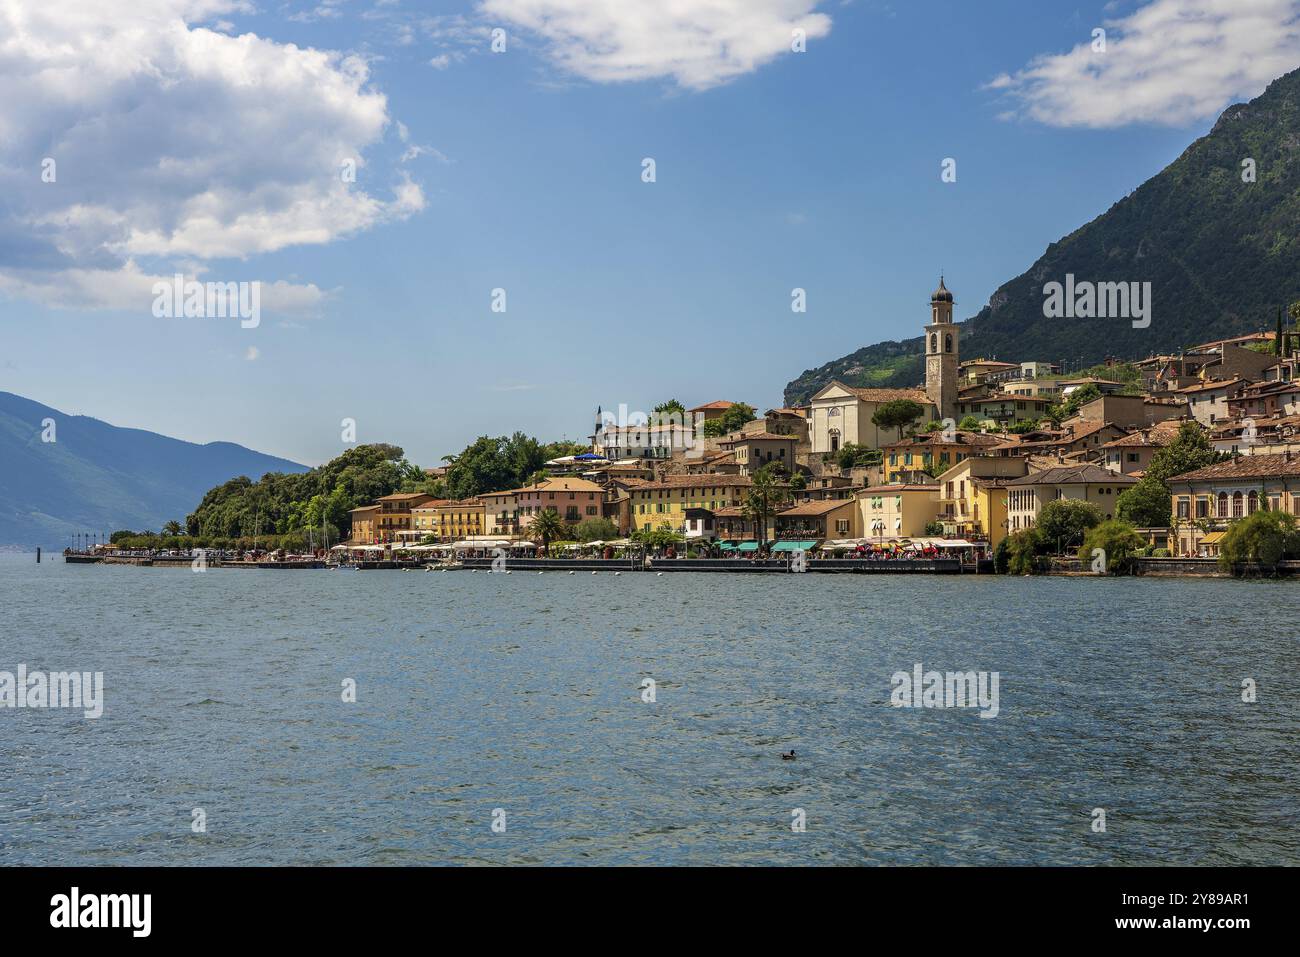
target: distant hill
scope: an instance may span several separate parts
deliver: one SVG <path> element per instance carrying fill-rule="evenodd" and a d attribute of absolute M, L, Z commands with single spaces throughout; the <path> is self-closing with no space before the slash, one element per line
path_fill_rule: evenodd
<path fill-rule="evenodd" d="M 86 416 L 73 416 L 10 393 L 0 391 L 0 546 L 64 547 L 75 532 L 109 532 L 123 528 L 156 531 L 173 518 L 183 523 L 211 488 L 241 474 L 257 479 L 267 472 L 304 472 L 307 467 L 226 442 L 195 444 L 136 429 L 120 428 Z M 56 421 L 56 442 L 42 442 L 42 421 L 48 418 Z"/>
<path fill-rule="evenodd" d="M 1300 298 L 1300 70 L 1277 79 L 1251 103 L 1230 106 L 1209 133 L 1192 144 L 1178 159 L 1102 215 L 1052 245 L 1027 271 L 1001 286 L 983 309 L 962 325 L 961 348 L 963 358 L 996 357 L 1005 361 L 1081 359 L 1088 366 L 1111 355 L 1130 360 L 1219 338 L 1274 328 L 1277 307 Z M 924 377 L 919 337 L 869 346 L 804 373 L 785 387 L 786 406 L 803 402 L 834 378 L 855 386 L 900 387 L 914 385 Z M 1139 330 L 1119 319 L 1045 319 L 1043 285 L 1064 280 L 1067 273 L 1091 282 L 1151 282 L 1153 309 L 1151 327 Z M 1254 160 L 1257 182 L 1243 183 L 1243 160 Z M 926 305 L 918 301 L 918 323 L 924 321 Z"/>

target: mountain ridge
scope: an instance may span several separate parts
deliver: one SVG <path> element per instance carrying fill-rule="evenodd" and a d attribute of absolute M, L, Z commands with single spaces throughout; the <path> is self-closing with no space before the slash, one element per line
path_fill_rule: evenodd
<path fill-rule="evenodd" d="M 998 287 L 983 308 L 960 324 L 963 357 L 995 357 L 1008 361 L 1079 359 L 1085 367 L 1113 356 L 1130 360 L 1211 340 L 1273 328 L 1278 307 L 1300 298 L 1300 69 L 1275 79 L 1255 100 L 1226 107 L 1208 133 L 1192 142 L 1173 162 L 1090 221 L 1052 243 L 1028 269 Z M 857 387 L 907 387 L 923 380 L 922 337 L 878 342 L 803 373 L 784 387 L 785 405 L 802 404 L 834 378 Z M 1152 282 L 1154 313 L 1150 329 L 1135 329 L 1122 319 L 1052 321 L 1043 317 L 1043 284 L 1063 280 L 1068 272 L 1087 281 Z M 1254 162 L 1255 181 L 1244 181 L 1245 160 Z"/>
<path fill-rule="evenodd" d="M 241 474 L 256 479 L 269 472 L 303 472 L 306 466 L 223 440 L 201 444 L 173 438 L 143 429 L 116 426 L 86 415 L 71 415 L 14 393 L 0 391 L 0 542 L 1 547 L 63 547 L 75 532 L 108 532 L 122 528 L 158 530 L 168 520 L 184 521 L 209 489 Z M 54 442 L 43 441 L 45 419 L 54 420 Z"/>

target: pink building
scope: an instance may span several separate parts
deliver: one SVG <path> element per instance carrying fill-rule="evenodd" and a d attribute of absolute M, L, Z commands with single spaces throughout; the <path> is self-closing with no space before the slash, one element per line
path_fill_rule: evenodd
<path fill-rule="evenodd" d="M 590 518 L 601 518 L 605 492 L 601 485 L 579 478 L 552 478 L 533 485 L 513 490 L 521 529 L 527 529 L 536 515 L 547 509 L 554 509 L 566 523 L 575 524 Z"/>

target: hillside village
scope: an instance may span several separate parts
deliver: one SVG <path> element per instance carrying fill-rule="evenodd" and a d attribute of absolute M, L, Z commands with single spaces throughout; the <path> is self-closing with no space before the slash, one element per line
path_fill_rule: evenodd
<path fill-rule="evenodd" d="M 1099 520 L 1128 519 L 1153 554 L 1214 558 L 1229 524 L 1263 509 L 1300 515 L 1300 359 L 1291 353 L 1296 333 L 1261 333 L 1210 343 L 1069 379 L 1049 362 L 960 358 L 958 326 L 952 322 L 953 296 L 941 280 L 931 299 L 926 335 L 926 381 L 913 389 L 856 388 L 832 381 L 802 407 L 769 409 L 759 415 L 742 401 L 713 401 L 688 409 L 669 403 L 647 421 L 621 422 L 599 413 L 587 451 L 547 461 L 546 476 L 528 485 L 454 501 L 423 492 L 399 492 L 352 511 L 350 545 L 395 547 L 422 543 L 527 544 L 572 536 L 574 527 L 594 520 L 617 536 L 654 536 L 707 553 L 971 546 L 987 556 L 1009 537 L 1037 527 L 1042 509 L 1060 500 L 1091 503 Z M 1179 443 L 1198 451 L 1200 467 L 1177 475 L 1147 473 L 1161 451 Z"/>

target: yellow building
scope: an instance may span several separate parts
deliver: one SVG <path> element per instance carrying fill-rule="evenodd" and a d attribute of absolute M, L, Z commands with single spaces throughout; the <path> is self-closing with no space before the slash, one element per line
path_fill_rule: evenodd
<path fill-rule="evenodd" d="M 991 549 L 1008 535 L 1006 483 L 1028 474 L 1027 459 L 1020 457 L 986 456 L 969 458 L 939 475 L 937 479 L 938 490 L 939 521 L 943 524 L 946 537 L 988 542 Z"/>
<path fill-rule="evenodd" d="M 437 536 L 438 522 L 437 507 L 451 501 L 447 499 L 433 499 L 411 509 L 413 535 L 409 537 L 418 542 L 428 536 Z"/>
<path fill-rule="evenodd" d="M 484 506 L 484 535 L 505 538 L 514 538 L 519 536 L 520 528 L 520 516 L 518 500 L 514 489 L 500 492 L 480 493 L 479 498 Z"/>
<path fill-rule="evenodd" d="M 351 522 L 351 531 L 350 542 L 357 545 L 377 542 L 377 519 L 381 506 L 377 505 L 369 505 L 350 510 Z"/>
<path fill-rule="evenodd" d="M 473 536 L 480 536 L 484 535 L 485 515 L 484 502 L 477 498 L 445 501 L 433 507 L 436 522 L 434 534 L 440 541 L 453 542 Z"/>
<path fill-rule="evenodd" d="M 1178 557 L 1217 557 L 1221 539 L 1231 524 L 1263 508 L 1300 516 L 1300 455 L 1284 452 L 1279 454 L 1264 454 L 1243 456 L 1171 478 L 1173 526 L 1171 536 Z"/>
<path fill-rule="evenodd" d="M 937 485 L 927 484 L 894 484 L 864 488 L 856 496 L 860 513 L 860 529 L 863 537 L 880 541 L 924 536 L 926 526 L 938 518 Z"/>
<path fill-rule="evenodd" d="M 1002 437 L 977 432 L 957 431 L 945 437 L 943 431 L 922 433 L 883 446 L 883 465 L 886 484 L 894 484 L 906 481 L 917 471 L 936 476 L 972 456 L 981 455 L 1004 441 Z"/>
<path fill-rule="evenodd" d="M 413 522 L 412 509 L 433 500 L 434 496 L 422 493 L 395 493 L 375 500 L 380 509 L 376 514 L 375 530 L 378 540 L 382 542 L 400 542 L 412 540 L 415 536 Z"/>
<path fill-rule="evenodd" d="M 741 505 L 752 484 L 749 476 L 713 474 L 699 475 L 674 475 L 659 481 L 627 479 L 614 479 L 613 486 L 626 490 L 629 497 L 631 530 L 650 531 L 666 523 L 674 530 L 684 533 L 687 509 L 707 509 L 714 512 L 724 508 Z"/>

